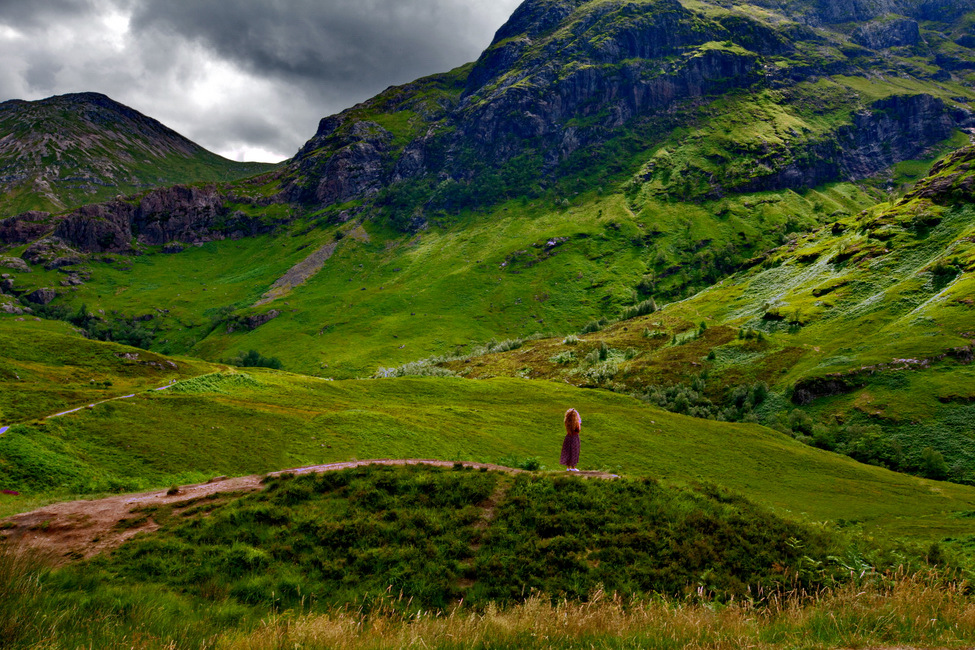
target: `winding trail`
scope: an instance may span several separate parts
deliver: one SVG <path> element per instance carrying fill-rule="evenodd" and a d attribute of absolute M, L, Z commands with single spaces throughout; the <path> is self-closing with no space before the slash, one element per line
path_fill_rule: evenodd
<path fill-rule="evenodd" d="M 527 471 L 494 464 L 423 459 L 372 459 L 315 465 L 272 472 L 266 475 L 251 475 L 232 478 L 217 477 L 205 483 L 178 487 L 178 491 L 161 490 L 89 500 L 81 500 L 52 504 L 31 512 L 22 513 L 0 520 L 0 535 L 49 558 L 55 565 L 88 558 L 113 549 L 140 532 L 157 530 L 159 526 L 146 511 L 153 506 L 170 505 L 175 509 L 188 508 L 200 499 L 223 493 L 245 493 L 263 489 L 262 478 L 288 473 L 303 474 L 336 471 L 367 465 L 425 465 L 450 468 L 459 464 L 469 468 L 494 470 L 514 474 Z M 612 479 L 619 478 L 614 474 L 594 471 L 562 472 L 563 475 L 583 478 Z"/>
<path fill-rule="evenodd" d="M 99 401 L 90 403 L 85 405 L 68 410 L 44 416 L 36 419 L 50 419 L 59 417 L 80 411 L 86 409 L 91 409 L 98 405 L 117 400 L 128 399 L 135 397 L 137 393 L 127 395 L 114 397 Z M 146 390 L 162 391 L 170 388 L 178 381 L 174 379 L 163 386 Z M 0 426 L 0 435 L 2 435 L 13 425 Z"/>

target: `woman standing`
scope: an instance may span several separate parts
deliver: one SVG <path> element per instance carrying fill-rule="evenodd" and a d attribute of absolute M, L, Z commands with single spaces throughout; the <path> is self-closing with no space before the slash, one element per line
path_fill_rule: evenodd
<path fill-rule="evenodd" d="M 568 471 L 579 471 L 576 467 L 579 461 L 580 449 L 581 418 L 578 412 L 574 408 L 570 408 L 565 415 L 564 422 L 566 430 L 566 435 L 563 442 L 560 459 L 560 464 L 566 466 Z"/>

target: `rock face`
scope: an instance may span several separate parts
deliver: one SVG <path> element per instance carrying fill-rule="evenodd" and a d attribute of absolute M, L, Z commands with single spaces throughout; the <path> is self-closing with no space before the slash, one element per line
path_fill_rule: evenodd
<path fill-rule="evenodd" d="M 532 143 L 544 166 L 553 166 L 641 114 L 664 110 L 677 102 L 751 84 L 762 77 L 757 52 L 718 43 L 729 38 L 729 28 L 746 30 L 748 42 L 762 51 L 781 52 L 790 49 L 788 38 L 742 16 L 712 22 L 684 8 L 677 0 L 658 0 L 642 3 L 590 3 L 566 0 L 530 0 L 519 7 L 464 79 L 457 95 L 445 99 L 425 115 L 430 125 L 404 146 L 394 147 L 394 135 L 373 121 L 357 120 L 357 108 L 322 120 L 317 133 L 294 158 L 288 172 L 293 179 L 286 188 L 289 199 L 330 205 L 375 194 L 386 184 L 438 173 L 440 179 L 472 179 L 472 168 L 480 166 L 500 167 L 525 152 L 525 143 Z M 398 110 L 389 103 L 410 100 L 410 90 L 404 90 L 405 100 L 388 95 L 386 110 Z M 579 13 L 580 5 L 600 5 Z"/>
<path fill-rule="evenodd" d="M 921 40 L 919 26 L 916 21 L 908 19 L 894 19 L 894 20 L 870 22 L 855 29 L 851 36 L 851 40 L 865 47 L 878 50 L 894 47 L 915 45 Z"/>
<path fill-rule="evenodd" d="M 297 155 L 303 162 L 298 163 L 297 170 L 302 175 L 312 172 L 319 178 L 318 182 L 306 190 L 295 188 L 291 190 L 289 198 L 298 201 L 314 201 L 324 204 L 342 203 L 354 198 L 369 196 L 378 192 L 384 181 L 384 161 L 389 151 L 389 145 L 393 138 L 392 134 L 374 122 L 355 122 L 348 132 L 339 132 L 340 119 L 333 117 L 322 120 L 315 138 L 308 142 Z M 329 148 L 335 152 L 323 162 L 308 153 L 323 147 Z"/>
<path fill-rule="evenodd" d="M 975 118 L 970 112 L 950 108 L 941 100 L 925 94 L 918 95 L 896 96 L 876 102 L 867 110 L 853 116 L 852 124 L 840 127 L 830 139 L 813 144 L 803 151 L 791 152 L 791 161 L 765 175 L 728 189 L 736 191 L 761 191 L 814 186 L 839 179 L 860 180 L 871 176 L 901 161 L 919 157 L 931 146 L 951 136 L 955 129 L 973 125 Z M 724 188 L 716 188 L 713 194 L 720 195 Z"/>

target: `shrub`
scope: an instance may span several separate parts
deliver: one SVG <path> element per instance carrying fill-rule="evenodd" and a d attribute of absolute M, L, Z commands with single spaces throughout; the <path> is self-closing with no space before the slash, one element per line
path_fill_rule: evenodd
<path fill-rule="evenodd" d="M 621 320 L 626 320 L 656 312 L 657 308 L 656 304 L 653 298 L 649 298 L 645 300 L 624 309 L 621 315 Z"/>
<path fill-rule="evenodd" d="M 578 334 L 582 335 L 599 331 L 608 323 L 607 319 L 601 318 L 597 320 L 589 321 Z"/>
<path fill-rule="evenodd" d="M 936 450 L 931 447 L 926 447 L 922 452 L 921 473 L 928 478 L 939 480 L 943 480 L 949 477 L 949 468 L 941 452 Z"/>
<path fill-rule="evenodd" d="M 564 364 L 572 362 L 575 358 L 574 352 L 566 350 L 559 353 L 549 358 L 550 362 L 558 364 Z"/>
<path fill-rule="evenodd" d="M 256 350 L 252 349 L 245 353 L 240 353 L 227 362 L 233 365 L 240 367 L 262 367 L 276 369 L 281 369 L 283 366 L 282 362 L 276 357 L 265 357 Z"/>
<path fill-rule="evenodd" d="M 457 373 L 447 368 L 440 367 L 429 360 L 422 360 L 420 361 L 410 362 L 401 366 L 393 368 L 380 367 L 372 378 L 422 377 L 450 377 L 457 376 Z"/>

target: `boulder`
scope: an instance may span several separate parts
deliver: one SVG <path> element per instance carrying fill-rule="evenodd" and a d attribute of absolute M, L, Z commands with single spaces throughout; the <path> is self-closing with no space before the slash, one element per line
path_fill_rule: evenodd
<path fill-rule="evenodd" d="M 44 287 L 36 290 L 27 295 L 26 298 L 29 302 L 40 305 L 47 305 L 57 297 L 57 293 L 53 289 Z"/>
<path fill-rule="evenodd" d="M 30 273 L 32 268 L 23 260 L 19 258 L 0 256 L 0 268 L 3 268 L 26 273 Z"/>

